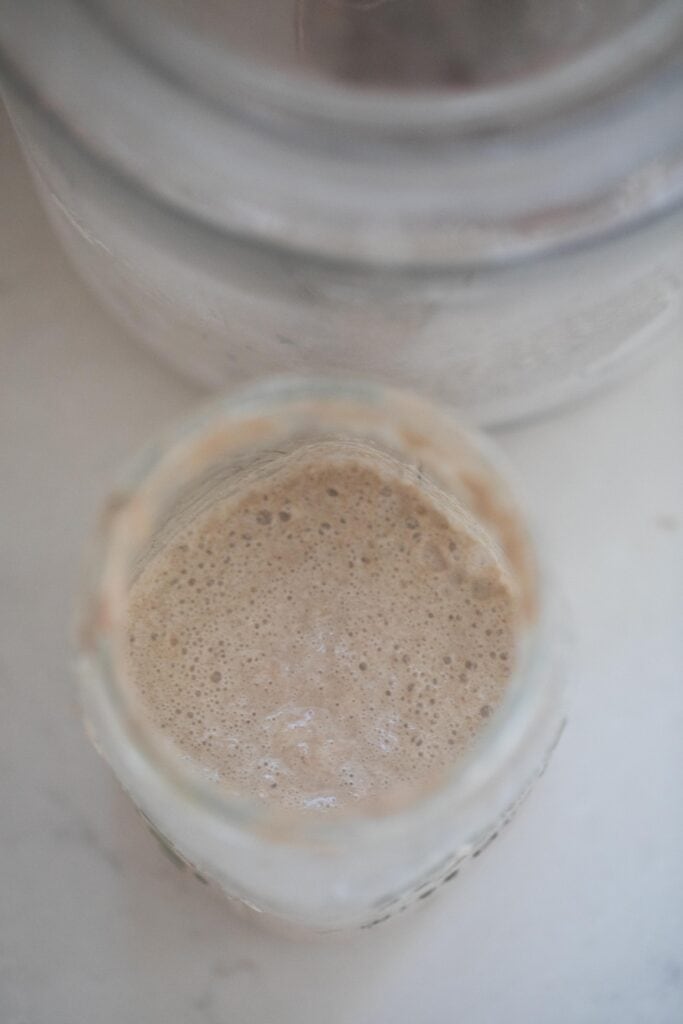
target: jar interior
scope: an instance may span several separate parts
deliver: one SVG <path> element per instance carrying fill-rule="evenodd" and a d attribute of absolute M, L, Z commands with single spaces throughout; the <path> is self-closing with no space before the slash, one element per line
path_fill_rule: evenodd
<path fill-rule="evenodd" d="M 238 422 L 212 422 L 211 429 L 168 450 L 145 477 L 120 522 L 118 533 L 123 545 L 121 588 L 115 606 L 113 639 L 119 668 L 116 674 L 129 720 L 162 762 L 175 756 L 164 737 L 148 735 L 145 711 L 125 667 L 127 595 L 146 565 L 195 519 L 216 504 L 279 472 L 286 465 L 328 447 L 352 453 L 359 452 L 390 463 L 404 480 L 413 482 L 439 506 L 474 532 L 494 556 L 509 582 L 514 596 L 516 623 L 514 667 L 507 694 L 493 717 L 481 727 L 477 744 L 498 726 L 509 698 L 514 704 L 516 687 L 523 686 L 523 667 L 536 616 L 536 577 L 526 531 L 518 508 L 499 475 L 468 437 L 440 416 L 421 416 L 427 406 L 408 410 L 408 420 L 396 416 L 397 408 L 387 410 L 347 398 L 297 401 L 295 388 L 289 402 L 265 415 L 260 411 L 239 415 Z M 398 791 L 382 804 L 381 815 L 401 809 L 424 795 L 422 790 Z M 439 773 L 426 783 L 430 791 L 447 782 Z M 256 808 L 256 816 L 281 817 L 278 810 Z M 451 763 L 448 774 L 458 770 L 460 756 Z"/>
<path fill-rule="evenodd" d="M 332 0 L 238 0 L 232 3 L 210 0 L 188 4 L 181 0 L 147 0 L 133 11 L 130 4 L 96 0 L 155 51 L 164 52 L 169 25 L 194 43 L 213 51 L 219 49 L 265 67 L 358 88 L 413 90 L 467 91 L 530 76 L 566 62 L 617 37 L 658 5 L 656 0 L 613 0 L 609 4 L 596 0 L 484 0 Z"/>

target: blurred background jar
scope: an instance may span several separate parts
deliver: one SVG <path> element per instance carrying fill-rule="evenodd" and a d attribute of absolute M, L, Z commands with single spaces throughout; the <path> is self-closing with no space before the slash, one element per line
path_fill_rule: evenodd
<path fill-rule="evenodd" d="M 496 423 L 534 414 L 579 397 L 637 364 L 642 354 L 681 331 L 683 280 L 683 3 L 672 0 L 267 0 L 0 0 L 0 75 L 5 99 L 51 222 L 78 271 L 125 326 L 188 375 L 212 387 L 266 372 L 352 370 L 419 387 L 468 410 L 479 422 Z"/>

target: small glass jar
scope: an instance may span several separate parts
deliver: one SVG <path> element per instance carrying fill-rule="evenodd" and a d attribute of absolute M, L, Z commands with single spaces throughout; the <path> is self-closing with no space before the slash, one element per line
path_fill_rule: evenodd
<path fill-rule="evenodd" d="M 275 0 L 252 5 L 156 0 L 3 0 L 0 77 L 7 104 L 50 219 L 78 271 L 127 327 L 186 373 L 212 387 L 273 371 L 363 372 L 422 389 L 459 405 L 480 422 L 496 423 L 539 412 L 582 395 L 634 365 L 642 353 L 680 331 L 683 285 L 683 7 L 678 0 L 546 0 L 509 4 L 423 4 L 365 3 L 360 0 Z M 437 19 L 454 19 L 446 45 Z"/>
<path fill-rule="evenodd" d="M 204 878 L 215 880 L 225 893 L 267 916 L 309 929 L 328 930 L 372 926 L 424 898 L 457 875 L 462 864 L 487 846 L 511 816 L 543 769 L 564 725 L 564 678 L 562 667 L 562 629 L 517 497 L 489 444 L 460 426 L 450 413 L 416 396 L 359 379 L 274 378 L 213 402 L 148 447 L 124 476 L 106 504 L 88 567 L 80 626 L 80 663 L 83 701 L 89 734 L 163 844 Z M 336 816 L 287 811 L 230 793 L 225 787 L 192 771 L 178 750 L 145 716 L 126 667 L 127 605 L 130 586 L 145 563 L 177 529 L 216 500 L 238 489 L 245 473 L 268 472 L 299 446 L 335 438 L 358 442 L 392 458 L 478 523 L 510 574 L 519 595 L 518 657 L 500 706 L 487 721 L 473 747 L 430 787 L 403 806 Z"/>

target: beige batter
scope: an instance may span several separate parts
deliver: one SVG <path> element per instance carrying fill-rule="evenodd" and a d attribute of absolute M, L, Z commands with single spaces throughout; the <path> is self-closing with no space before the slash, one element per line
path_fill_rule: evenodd
<path fill-rule="evenodd" d="M 234 791 L 289 806 L 324 811 L 376 804 L 420 789 L 464 752 L 501 698 L 515 657 L 515 599 L 493 552 L 469 525 L 437 507 L 436 500 L 388 460 L 331 442 L 288 460 L 273 474 L 203 512 L 148 563 L 131 589 L 128 664 L 149 716 L 203 772 Z"/>

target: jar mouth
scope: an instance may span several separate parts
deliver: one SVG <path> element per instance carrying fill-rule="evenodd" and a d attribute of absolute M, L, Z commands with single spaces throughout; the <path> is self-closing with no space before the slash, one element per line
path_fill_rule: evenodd
<path fill-rule="evenodd" d="M 114 188 L 123 188 L 124 210 L 137 199 L 180 230 L 187 222 L 218 242 L 271 250 L 275 259 L 285 254 L 352 267 L 473 273 L 595 244 L 638 227 L 683 202 L 683 10 L 677 0 L 663 0 L 617 36 L 565 63 L 522 79 L 456 94 L 351 89 L 335 83 L 312 83 L 232 54 L 214 61 L 167 25 L 159 34 L 167 50 L 149 47 L 133 31 L 146 5 L 95 0 L 63 0 L 47 6 L 40 0 L 25 0 L 8 8 L 0 44 L 0 71 L 21 136 L 23 112 L 35 122 L 25 135 L 41 134 L 49 160 L 58 153 L 65 166 L 85 158 L 83 176 L 108 177 Z"/>
<path fill-rule="evenodd" d="M 583 28 L 580 23 L 572 28 L 577 38 L 569 44 L 540 31 L 549 9 L 544 5 L 534 53 L 522 38 L 504 45 L 520 50 L 512 64 L 501 55 L 502 74 L 493 63 L 480 75 L 473 60 L 466 82 L 444 85 L 417 77 L 398 88 L 380 78 L 369 81 L 308 65 L 300 58 L 308 20 L 327 11 L 333 22 L 342 17 L 365 19 L 396 11 L 398 0 L 297 0 L 293 7 L 294 59 L 273 58 L 262 42 L 270 33 L 251 33 L 251 40 L 233 36 L 253 19 L 238 15 L 225 26 L 216 15 L 221 6 L 209 1 L 188 7 L 172 0 L 87 0 L 86 6 L 107 31 L 117 35 L 122 45 L 139 52 L 163 74 L 184 83 L 188 88 L 229 110 L 244 87 L 253 99 L 324 122 L 352 125 L 357 129 L 406 132 L 415 129 L 423 139 L 425 130 L 480 131 L 547 115 L 625 84 L 680 45 L 683 26 L 677 0 L 648 0 L 643 4 L 624 3 L 610 24 L 608 18 Z M 490 24 L 477 27 L 510 36 L 525 14 L 504 7 L 490 12 Z M 407 34 L 419 27 L 407 21 L 404 11 L 397 30 Z M 468 22 L 456 26 L 455 44 L 468 30 Z M 371 50 L 368 61 L 376 61 L 380 55 Z M 573 5 L 560 4 L 558 9 L 568 11 Z M 401 55 L 393 54 L 395 63 L 400 66 Z M 564 26 L 565 34 L 571 35 L 572 25 Z M 418 20 L 429 16 L 423 7 Z M 496 24 L 507 15 L 509 24 Z M 437 43 L 436 35 L 428 41 L 432 47 Z M 480 59 L 488 48 L 480 45 Z"/>
<path fill-rule="evenodd" d="M 353 837 L 400 833 L 406 821 L 453 813 L 506 786 L 506 780 L 518 777 L 512 769 L 544 715 L 549 682 L 539 675 L 539 651 L 547 640 L 547 605 L 535 553 L 522 521 L 514 518 L 522 514 L 507 481 L 507 472 L 483 440 L 460 426 L 446 413 L 407 393 L 352 378 L 274 378 L 211 402 L 145 450 L 121 480 L 107 506 L 89 563 L 80 618 L 79 646 L 84 704 L 96 745 L 107 751 L 97 732 L 104 728 L 127 757 L 153 786 L 210 820 L 289 843 L 337 843 Z M 532 599 L 525 612 L 524 642 L 500 705 L 472 746 L 433 786 L 414 800 L 375 814 L 364 811 L 328 816 L 280 810 L 255 799 L 236 796 L 225 787 L 203 778 L 183 759 L 179 749 L 145 726 L 135 691 L 122 669 L 129 568 L 168 488 L 215 456 L 228 436 L 245 438 L 263 430 L 264 418 L 315 408 L 318 414 L 327 402 L 350 402 L 353 409 L 367 408 L 376 426 L 416 428 L 416 418 L 423 412 L 430 427 L 436 426 L 482 470 L 475 489 L 493 480 L 504 492 L 499 508 L 493 495 L 480 493 L 479 500 L 501 518 L 503 544 L 526 547 L 515 555 Z M 91 719 L 95 705 L 99 724 Z"/>

